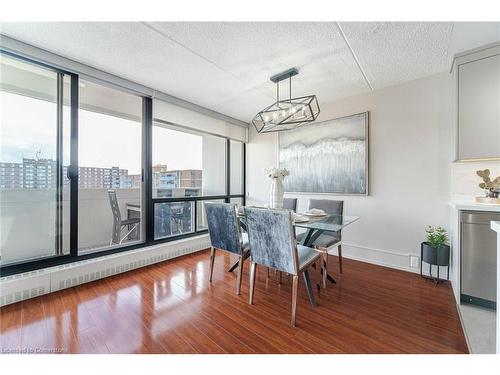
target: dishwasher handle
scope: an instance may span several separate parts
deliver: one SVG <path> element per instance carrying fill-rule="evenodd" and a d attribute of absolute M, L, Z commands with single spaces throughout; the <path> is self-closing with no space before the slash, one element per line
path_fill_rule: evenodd
<path fill-rule="evenodd" d="M 477 224 L 490 225 L 491 221 L 500 221 L 500 213 L 492 212 L 488 212 L 466 211 L 462 211 L 461 216 L 461 222 L 464 223 Z"/>

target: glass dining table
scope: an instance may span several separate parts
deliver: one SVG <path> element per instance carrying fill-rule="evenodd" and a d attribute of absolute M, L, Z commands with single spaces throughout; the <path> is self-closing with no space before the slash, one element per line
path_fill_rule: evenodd
<path fill-rule="evenodd" d="M 323 233 L 328 232 L 333 233 L 341 231 L 349 225 L 360 219 L 356 216 L 336 215 L 310 216 L 304 215 L 299 216 L 294 214 L 293 217 L 292 224 L 297 228 L 302 228 L 306 229 L 306 233 L 301 244 L 308 247 L 312 247 L 315 240 Z M 244 211 L 238 211 L 238 215 L 242 229 L 246 230 Z M 336 282 L 331 275 L 327 274 L 327 279 L 334 283 Z M 231 272 L 237 267 L 238 263 L 236 263 L 227 271 Z M 251 250 L 247 255 L 248 258 L 251 254 Z M 311 299 L 311 304 L 315 304 L 314 303 Z"/>

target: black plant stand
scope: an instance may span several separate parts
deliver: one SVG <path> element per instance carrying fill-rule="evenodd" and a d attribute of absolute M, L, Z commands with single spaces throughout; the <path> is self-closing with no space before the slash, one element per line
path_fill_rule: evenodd
<path fill-rule="evenodd" d="M 447 280 L 449 280 L 449 273 L 450 247 L 447 245 L 441 246 L 437 248 L 430 246 L 426 241 L 421 244 L 420 271 L 420 277 L 427 277 L 422 274 L 423 262 L 429 263 L 429 272 L 430 278 L 438 284 L 441 279 L 439 277 L 440 270 L 440 266 L 447 266 Z M 433 265 L 437 266 L 437 278 L 432 277 L 432 267 Z"/>

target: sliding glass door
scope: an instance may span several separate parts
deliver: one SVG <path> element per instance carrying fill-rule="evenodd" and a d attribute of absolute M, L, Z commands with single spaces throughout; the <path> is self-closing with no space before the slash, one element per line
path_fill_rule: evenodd
<path fill-rule="evenodd" d="M 78 169 L 78 253 L 81 255 L 144 242 L 144 225 L 142 203 L 143 180 L 142 149 L 142 97 L 86 80 L 79 80 Z"/>
<path fill-rule="evenodd" d="M 0 137 L 1 141 L 0 154 L 0 218 L 1 224 L 0 245 L 1 251 L 0 260 L 1 266 L 68 254 L 70 246 L 70 185 L 65 173 L 70 162 L 70 99 L 71 77 L 59 71 L 2 53 L 0 57 L 0 96 L 1 118 Z"/>

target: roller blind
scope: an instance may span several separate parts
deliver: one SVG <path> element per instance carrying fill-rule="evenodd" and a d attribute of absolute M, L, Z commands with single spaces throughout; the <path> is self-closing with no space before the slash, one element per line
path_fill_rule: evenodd
<path fill-rule="evenodd" d="M 215 118 L 196 111 L 190 110 L 162 100 L 155 98 L 153 101 L 153 121 L 159 121 L 177 125 L 199 131 L 226 137 L 244 142 L 247 142 L 247 129 L 246 127 L 230 123 L 230 122 Z"/>

